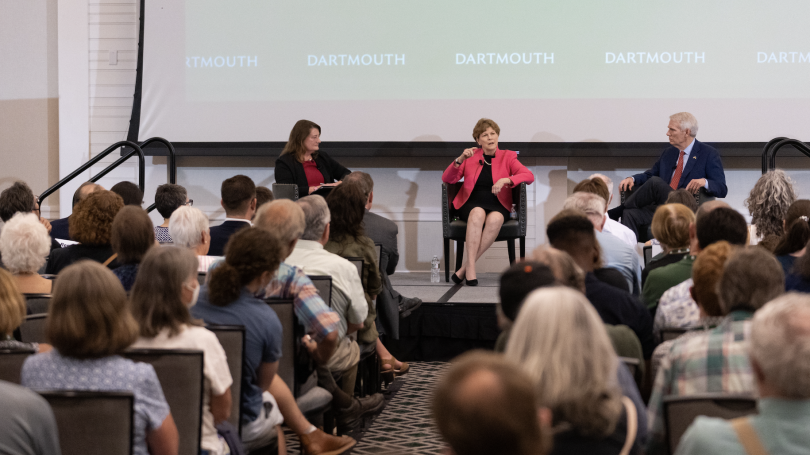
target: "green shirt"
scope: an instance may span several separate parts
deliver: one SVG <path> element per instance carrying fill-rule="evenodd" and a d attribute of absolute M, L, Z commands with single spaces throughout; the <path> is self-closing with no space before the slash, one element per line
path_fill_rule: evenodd
<path fill-rule="evenodd" d="M 664 292 L 690 278 L 695 256 L 691 255 L 687 255 L 681 260 L 675 263 L 652 270 L 647 277 L 643 289 L 643 299 L 648 308 L 652 310 L 656 308 L 660 299 Z"/>

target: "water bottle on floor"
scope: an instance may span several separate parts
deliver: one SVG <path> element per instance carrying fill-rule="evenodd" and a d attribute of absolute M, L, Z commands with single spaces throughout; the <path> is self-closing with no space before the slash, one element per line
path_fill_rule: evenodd
<path fill-rule="evenodd" d="M 440 261 L 438 256 L 434 255 L 431 262 L 432 267 L 431 268 L 431 283 L 440 283 L 440 274 L 439 265 Z"/>

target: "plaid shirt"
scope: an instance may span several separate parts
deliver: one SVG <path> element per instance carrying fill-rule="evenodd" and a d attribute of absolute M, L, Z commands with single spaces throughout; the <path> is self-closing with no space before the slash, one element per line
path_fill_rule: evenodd
<path fill-rule="evenodd" d="M 648 419 L 650 427 L 650 437 L 647 454 L 666 453 L 666 431 L 664 426 L 663 405 L 663 398 L 667 396 L 687 396 L 704 393 L 715 393 L 719 392 L 756 394 L 755 382 L 748 355 L 748 346 L 752 313 L 744 311 L 734 311 L 726 317 L 718 327 L 707 332 L 674 341 L 668 355 L 662 359 L 648 407 Z"/>

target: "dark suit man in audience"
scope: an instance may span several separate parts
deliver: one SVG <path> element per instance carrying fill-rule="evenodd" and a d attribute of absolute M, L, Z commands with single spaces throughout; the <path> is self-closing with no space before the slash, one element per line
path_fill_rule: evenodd
<path fill-rule="evenodd" d="M 756 394 L 754 372 L 748 359 L 748 346 L 750 337 L 751 319 L 754 313 L 771 300 L 784 293 L 784 274 L 781 266 L 772 253 L 762 248 L 740 248 L 731 255 L 726 263 L 718 285 L 718 297 L 722 313 L 726 316 L 716 328 L 688 337 L 676 339 L 668 353 L 662 360 L 656 376 L 648 409 L 650 428 L 649 454 L 653 455 L 665 452 L 666 431 L 663 412 L 663 398 L 667 396 L 690 396 L 706 393 Z"/>
<path fill-rule="evenodd" d="M 751 324 L 750 361 L 759 393 L 758 414 L 729 421 L 717 418 L 698 417 L 689 428 L 681 440 L 675 455 L 707 454 L 712 453 L 729 455 L 806 453 L 810 452 L 810 386 L 810 296 L 791 293 L 778 298 L 768 303 L 756 313 Z"/>
<path fill-rule="evenodd" d="M 517 367 L 500 355 L 481 351 L 474 351 L 462 355 L 453 361 L 452 366 L 439 383 L 433 396 L 432 411 L 440 432 L 452 449 L 446 453 L 454 455 L 543 455 L 548 453 L 552 439 L 550 433 L 543 430 L 551 424 L 551 412 L 546 408 L 538 408 L 532 381 Z"/>
<path fill-rule="evenodd" d="M 383 284 L 383 291 L 377 298 L 378 314 L 385 333 L 395 339 L 399 339 L 399 317 L 405 318 L 422 304 L 421 299 L 404 297 L 394 289 L 390 281 L 389 276 L 395 273 L 399 258 L 397 239 L 398 227 L 394 222 L 370 211 L 373 201 L 373 190 L 374 182 L 369 174 L 359 171 L 355 171 L 344 177 L 343 184 L 358 184 L 367 198 L 366 210 L 363 221 L 365 234 L 376 244 L 381 244 L 381 256 L 379 265 Z"/>
<path fill-rule="evenodd" d="M 664 151 L 651 169 L 624 179 L 619 184 L 620 191 L 635 189 L 622 205 L 610 210 L 608 214 L 612 219 L 617 220 L 635 232 L 639 241 L 647 241 L 647 231 L 657 207 L 664 204 L 670 192 L 683 187 L 695 195 L 701 188 L 705 188 L 709 195 L 721 198 L 725 197 L 728 191 L 721 159 L 717 150 L 695 139 L 698 129 L 698 123 L 695 117 L 687 111 L 671 115 L 667 133 L 671 147 Z"/>
<path fill-rule="evenodd" d="M 52 229 L 51 229 L 50 234 L 53 239 L 73 240 L 72 239 L 69 234 L 69 221 L 70 215 L 64 218 L 55 220 L 51 222 Z M 78 203 L 86 198 L 90 194 L 98 190 L 103 190 L 103 187 L 93 182 L 84 182 L 74 193 L 72 201 L 72 207 L 75 208 Z"/>
<path fill-rule="evenodd" d="M 627 292 L 605 283 L 598 279 L 593 272 L 600 260 L 600 251 L 592 223 L 583 212 L 575 210 L 564 210 L 553 218 L 547 229 L 547 234 L 550 244 L 555 248 L 567 252 L 586 273 L 585 283 L 586 295 L 605 323 L 615 325 L 622 324 L 630 327 L 641 342 L 645 360 L 650 358 L 655 347 L 652 333 L 652 320 L 650 314 L 641 302 Z"/>
<path fill-rule="evenodd" d="M 211 243 L 208 255 L 213 256 L 223 256 L 225 246 L 232 235 L 243 228 L 251 226 L 251 222 L 257 206 L 256 187 L 252 179 L 244 175 L 237 175 L 224 181 L 221 186 L 221 206 L 225 209 L 226 218 L 223 224 L 210 228 Z"/>

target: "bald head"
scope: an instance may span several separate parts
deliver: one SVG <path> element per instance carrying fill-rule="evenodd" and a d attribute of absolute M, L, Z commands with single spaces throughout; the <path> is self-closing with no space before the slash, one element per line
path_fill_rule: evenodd
<path fill-rule="evenodd" d="M 275 235 L 283 245 L 287 245 L 294 244 L 300 237 L 303 233 L 305 228 L 305 217 L 304 212 L 300 206 L 291 200 L 287 199 L 280 199 L 263 204 L 257 212 L 254 221 L 254 225 Z"/>
<path fill-rule="evenodd" d="M 80 202 L 95 191 L 104 190 L 102 186 L 92 182 L 84 182 L 74 193 L 72 204 L 74 207 Z"/>

